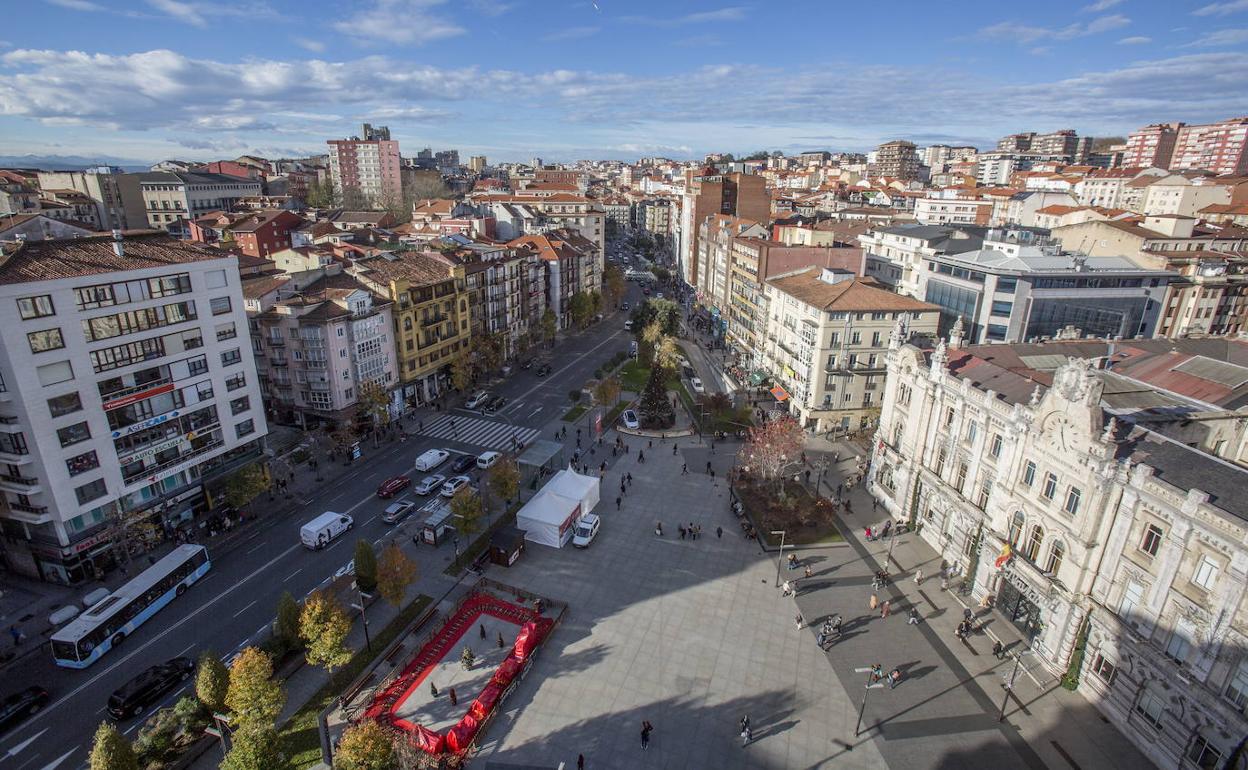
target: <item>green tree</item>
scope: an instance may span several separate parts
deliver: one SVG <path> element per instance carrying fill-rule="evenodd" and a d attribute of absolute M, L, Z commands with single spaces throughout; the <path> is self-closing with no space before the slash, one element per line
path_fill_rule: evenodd
<path fill-rule="evenodd" d="M 309 664 L 325 668 L 331 675 L 335 669 L 350 661 L 353 652 L 345 644 L 352 624 L 345 611 L 333 596 L 318 590 L 312 592 L 305 601 L 300 618 L 300 634 L 306 645 L 305 656 Z"/>
<path fill-rule="evenodd" d="M 493 493 L 503 500 L 505 504 L 510 502 L 518 492 L 520 479 L 518 464 L 513 459 L 504 459 L 490 469 L 488 483 Z"/>
<path fill-rule="evenodd" d="M 268 488 L 269 481 L 264 466 L 258 462 L 254 462 L 235 472 L 226 480 L 224 490 L 224 503 L 237 508 L 241 508 L 251 503 L 254 499 Z"/>
<path fill-rule="evenodd" d="M 308 206 L 314 208 L 328 208 L 334 205 L 334 192 L 332 181 L 328 179 L 321 181 L 313 182 L 308 185 L 307 192 L 304 197 L 304 203 Z"/>
<path fill-rule="evenodd" d="M 89 760 L 90 770 L 138 770 L 138 762 L 130 742 L 122 736 L 111 722 L 102 722 L 97 729 Z"/>
<path fill-rule="evenodd" d="M 596 314 L 601 312 L 603 301 L 602 293 L 597 290 L 593 290 L 589 294 L 591 313 Z"/>
<path fill-rule="evenodd" d="M 407 556 L 397 544 L 392 542 L 383 549 L 378 564 L 377 588 L 382 597 L 394 607 L 401 606 L 407 589 L 418 577 L 418 569 L 416 563 Z"/>
<path fill-rule="evenodd" d="M 624 275 L 618 266 L 609 264 L 605 268 L 603 274 L 603 293 L 607 306 L 611 308 L 617 308 L 625 292 L 626 284 Z"/>
<path fill-rule="evenodd" d="M 468 486 L 464 486 L 455 493 L 450 502 L 450 509 L 457 520 L 456 528 L 465 535 L 472 535 L 479 531 L 484 510 L 480 496 Z"/>
<path fill-rule="evenodd" d="M 359 386 L 356 404 L 358 413 L 366 418 L 373 427 L 381 427 L 387 425 L 390 420 L 390 397 L 388 392 L 375 382 L 367 381 Z"/>
<path fill-rule="evenodd" d="M 360 590 L 366 593 L 371 593 L 376 588 L 378 571 L 377 559 L 371 543 L 364 539 L 359 539 L 355 547 L 354 556 L 355 579 Z"/>
<path fill-rule="evenodd" d="M 592 313 L 592 301 L 590 297 L 586 292 L 579 291 L 572 294 L 569 300 L 569 314 L 571 322 L 578 328 L 583 328 Z"/>
<path fill-rule="evenodd" d="M 341 195 L 336 196 L 336 204 L 349 211 L 368 211 L 373 209 L 374 201 L 358 187 L 350 186 L 343 189 Z"/>
<path fill-rule="evenodd" d="M 197 675 L 195 687 L 196 696 L 203 705 L 214 712 L 223 712 L 226 707 L 226 698 L 229 686 L 229 671 L 218 657 L 210 651 L 205 650 L 199 657 Z"/>
<path fill-rule="evenodd" d="M 474 337 L 472 341 L 472 350 L 481 369 L 486 372 L 490 372 L 502 365 L 505 351 L 504 341 L 501 334 L 495 333 L 484 333 Z"/>
<path fill-rule="evenodd" d="M 594 397 L 599 404 L 610 407 L 614 406 L 618 400 L 621 392 L 621 385 L 619 379 L 613 376 L 608 376 L 599 381 L 594 389 Z"/>
<path fill-rule="evenodd" d="M 276 730 L 271 727 L 247 727 L 237 731 L 231 736 L 232 748 L 220 765 L 221 770 L 286 770 L 291 764 L 281 752 L 281 740 Z"/>
<path fill-rule="evenodd" d="M 461 351 L 453 360 L 451 366 L 451 376 L 452 386 L 457 390 L 462 392 L 467 390 L 472 384 L 475 373 L 472 359 L 466 351 Z"/>
<path fill-rule="evenodd" d="M 540 322 L 540 328 L 542 341 L 548 343 L 552 342 L 556 335 L 558 328 L 558 320 L 555 313 L 551 308 L 547 307 L 543 313 Z"/>
<path fill-rule="evenodd" d="M 664 335 L 675 336 L 679 333 L 681 313 L 678 305 L 670 300 L 652 298 L 641 304 L 633 313 L 631 317 L 634 329 L 643 330 L 651 323 L 657 321 Z"/>
<path fill-rule="evenodd" d="M 650 268 L 651 273 L 655 275 L 656 279 L 661 282 L 665 283 L 669 281 L 671 277 L 670 271 L 665 268 L 656 265 Z"/>
<path fill-rule="evenodd" d="M 283 653 L 290 651 L 302 649 L 302 642 L 299 632 L 299 624 L 300 608 L 298 603 L 289 591 L 285 591 L 279 598 L 273 628 L 273 638 L 280 646 Z"/>
<path fill-rule="evenodd" d="M 270 656 L 258 648 L 248 646 L 238 654 L 230 668 L 229 683 L 224 704 L 235 714 L 235 723 L 240 727 L 263 728 L 272 727 L 287 698 L 280 684 L 272 679 L 273 670 Z"/>
<path fill-rule="evenodd" d="M 397 765 L 392 737 L 377 721 L 366 720 L 349 727 L 343 733 L 334 761 L 334 770 L 389 770 Z"/>

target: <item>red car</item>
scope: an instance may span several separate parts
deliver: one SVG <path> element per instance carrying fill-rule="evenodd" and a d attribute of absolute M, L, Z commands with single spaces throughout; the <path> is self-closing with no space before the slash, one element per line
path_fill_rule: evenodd
<path fill-rule="evenodd" d="M 409 477 L 400 475 L 387 480 L 380 485 L 377 491 L 377 496 L 384 499 L 389 498 L 409 486 L 411 482 Z"/>

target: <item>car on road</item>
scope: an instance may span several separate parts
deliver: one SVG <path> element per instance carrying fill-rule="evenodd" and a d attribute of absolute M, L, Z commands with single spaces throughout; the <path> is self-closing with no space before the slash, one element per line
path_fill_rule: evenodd
<path fill-rule="evenodd" d="M 441 496 L 449 498 L 454 496 L 456 492 L 470 484 L 471 478 L 465 475 L 451 477 L 443 485 L 440 492 Z"/>
<path fill-rule="evenodd" d="M 594 514 L 584 514 L 577 522 L 574 528 L 572 543 L 575 547 L 582 548 L 588 547 L 598 533 L 601 525 L 601 521 L 600 517 Z"/>
<path fill-rule="evenodd" d="M 621 422 L 626 428 L 633 429 L 639 429 L 640 425 L 637 413 L 631 409 L 626 409 L 621 415 Z"/>
<path fill-rule="evenodd" d="M 705 389 L 703 384 L 699 377 L 692 377 L 690 380 L 690 384 L 695 393 L 700 394 L 705 394 Z"/>
<path fill-rule="evenodd" d="M 522 370 L 527 370 L 532 367 L 534 362 L 532 358 L 527 358 L 519 364 Z"/>
<path fill-rule="evenodd" d="M 657 300 L 658 299 L 662 299 L 665 297 L 664 296 L 663 292 L 656 292 L 655 296 Z"/>
<path fill-rule="evenodd" d="M 446 477 L 440 474 L 433 474 L 426 477 L 414 488 L 414 492 L 421 496 L 427 496 L 433 492 L 445 482 Z"/>
<path fill-rule="evenodd" d="M 488 469 L 494 466 L 501 458 L 501 453 L 494 451 L 488 451 L 483 453 L 476 458 L 476 466 L 480 469 Z"/>
<path fill-rule="evenodd" d="M 494 395 L 482 405 L 481 410 L 483 414 L 492 414 L 496 412 L 504 406 L 506 402 L 506 398 L 501 395 Z"/>
<path fill-rule="evenodd" d="M 542 363 L 538 368 L 536 372 L 536 376 L 540 377 L 544 377 L 550 374 L 552 370 L 551 364 L 547 363 Z"/>
<path fill-rule="evenodd" d="M 384 511 L 381 518 L 385 523 L 392 524 L 396 524 L 407 518 L 416 509 L 416 503 L 409 501 L 404 501 L 391 504 Z"/>
<path fill-rule="evenodd" d="M 376 493 L 378 497 L 385 499 L 392 497 L 397 493 L 410 485 L 411 481 L 409 477 L 402 475 L 398 475 L 384 481 L 378 488 Z"/>
<path fill-rule="evenodd" d="M 33 686 L 12 695 L 0 702 L 0 729 L 12 726 L 23 720 L 32 716 L 47 706 L 51 699 L 47 690 L 38 686 Z"/>
<path fill-rule="evenodd" d="M 629 302 L 622 302 L 620 308 L 621 306 L 621 310 L 628 311 L 631 307 Z"/>
<path fill-rule="evenodd" d="M 476 466 L 476 457 L 471 455 L 461 455 L 452 462 L 451 471 L 454 473 L 462 473 Z"/>
<path fill-rule="evenodd" d="M 450 455 L 450 451 L 443 449 L 430 449 L 420 455 L 415 462 L 414 466 L 417 471 L 426 472 L 434 469 L 446 462 Z"/>
<path fill-rule="evenodd" d="M 624 322 L 624 329 L 627 331 L 631 331 L 633 327 L 633 322 L 630 318 Z"/>
<path fill-rule="evenodd" d="M 176 657 L 164 663 L 151 666 L 119 688 L 109 697 L 106 709 L 108 714 L 116 720 L 135 717 L 141 714 L 149 707 L 159 702 L 163 696 L 192 676 L 195 666 L 193 659 L 186 657 Z"/>
<path fill-rule="evenodd" d="M 470 396 L 465 405 L 466 409 L 478 409 L 491 395 L 486 391 L 479 391 Z"/>

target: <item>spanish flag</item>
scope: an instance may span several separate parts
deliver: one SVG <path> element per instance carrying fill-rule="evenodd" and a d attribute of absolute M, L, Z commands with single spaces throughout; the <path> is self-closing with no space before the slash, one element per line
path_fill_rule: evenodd
<path fill-rule="evenodd" d="M 995 561 L 994 566 L 999 569 L 1012 558 L 1012 549 L 1010 544 L 1006 542 L 1000 554 Z"/>

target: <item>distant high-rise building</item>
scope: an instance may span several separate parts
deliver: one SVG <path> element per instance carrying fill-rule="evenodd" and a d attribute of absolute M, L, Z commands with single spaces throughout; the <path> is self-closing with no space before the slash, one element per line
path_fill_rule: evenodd
<path fill-rule="evenodd" d="M 534 156 L 531 160 L 531 166 L 536 169 L 539 169 L 543 167 L 543 162 L 542 158 Z"/>
<path fill-rule="evenodd" d="M 1169 168 L 1174 169 L 1203 169 L 1219 175 L 1248 175 L 1248 117 L 1238 117 L 1211 124 L 1185 126 L 1180 128 L 1175 139 L 1174 149 Z"/>
<path fill-rule="evenodd" d="M 387 200 L 399 200 L 402 196 L 400 165 L 399 143 L 389 139 L 389 128 L 363 124 L 364 136 L 385 137 L 372 139 L 353 137 L 349 139 L 329 140 L 329 160 L 332 183 L 336 194 L 342 196 L 347 190 L 356 190 L 375 206 Z"/>
<path fill-rule="evenodd" d="M 1126 147 L 1122 160 L 1122 167 L 1154 167 L 1169 169 L 1178 132 L 1186 125 L 1181 123 L 1152 124 L 1129 134 L 1126 143 Z"/>
<path fill-rule="evenodd" d="M 914 180 L 919 178 L 920 161 L 914 144 L 904 140 L 895 140 L 880 145 L 877 149 L 875 163 L 877 175 L 891 177 L 903 180 Z"/>
<path fill-rule="evenodd" d="M 1055 156 L 1071 163 L 1082 162 L 1091 151 L 1092 137 L 1078 137 L 1076 130 L 1064 129 L 1047 133 L 1027 132 L 1009 135 L 998 140 L 996 149 L 1003 152 L 1020 153 L 1028 153 L 1038 155 Z"/>
<path fill-rule="evenodd" d="M 362 126 L 362 134 L 361 138 L 366 141 L 389 141 L 391 138 L 389 128 L 384 126 L 373 127 L 371 124 L 365 123 Z"/>
<path fill-rule="evenodd" d="M 481 173 L 488 164 L 486 156 L 482 155 L 478 155 L 476 156 L 471 156 L 468 165 L 470 170 L 474 173 Z"/>
<path fill-rule="evenodd" d="M 765 226 L 770 223 L 770 197 L 766 189 L 766 179 L 760 176 L 737 173 L 721 174 L 710 166 L 697 171 L 687 171 L 685 191 L 681 203 L 677 267 L 686 283 L 696 286 L 699 273 L 698 258 L 699 227 L 706 217 L 715 214 L 726 214 L 757 222 Z"/>
<path fill-rule="evenodd" d="M 996 150 L 1006 152 L 1026 152 L 1031 150 L 1032 142 L 1036 135 L 1036 132 L 1026 132 L 1011 135 L 1004 137 L 997 142 Z"/>

